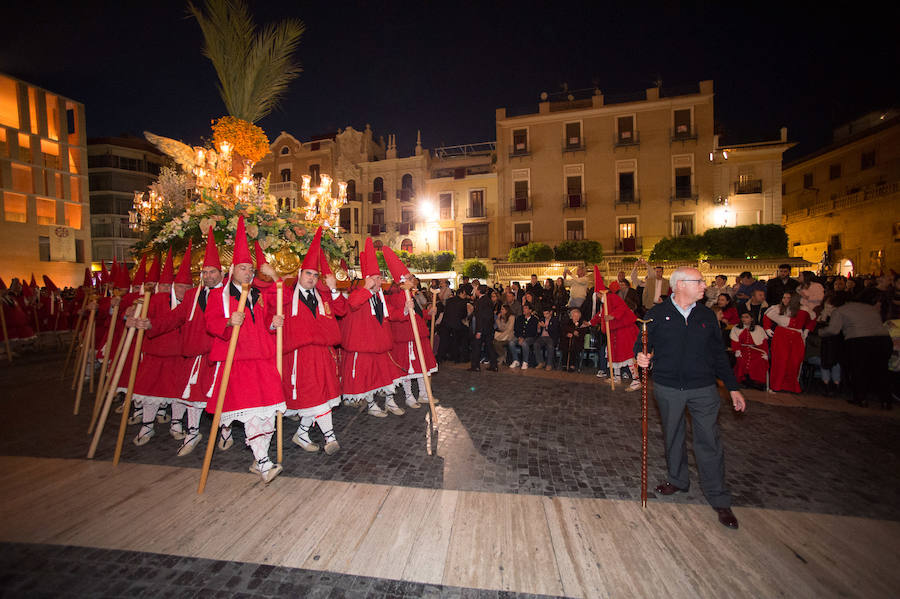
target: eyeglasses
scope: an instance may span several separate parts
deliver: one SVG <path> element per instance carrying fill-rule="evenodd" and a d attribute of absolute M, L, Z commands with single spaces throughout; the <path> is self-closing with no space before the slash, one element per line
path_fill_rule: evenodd
<path fill-rule="evenodd" d="M 695 280 L 693 279 L 683 279 L 680 281 L 685 282 L 689 282 L 702 283 L 705 281 L 702 279 Z"/>

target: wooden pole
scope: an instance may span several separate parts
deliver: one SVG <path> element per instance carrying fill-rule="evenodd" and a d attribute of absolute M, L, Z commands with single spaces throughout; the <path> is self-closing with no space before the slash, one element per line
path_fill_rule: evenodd
<path fill-rule="evenodd" d="M 116 361 L 116 365 L 108 384 L 104 403 L 99 418 L 98 425 L 94 431 L 94 436 L 87 456 L 88 460 L 93 458 L 98 444 L 107 420 L 109 411 L 114 397 L 116 393 L 116 387 L 114 381 L 118 381 L 121 376 L 128 357 L 129 351 L 135 335 L 135 328 L 129 328 L 124 338 L 124 343 L 121 354 Z"/>
<path fill-rule="evenodd" d="M 415 320 L 416 313 L 413 309 L 409 315 L 418 357 L 423 373 L 423 380 L 429 400 L 430 415 L 429 430 L 430 436 L 427 448 L 428 455 L 436 454 L 438 430 L 434 398 L 426 362 L 417 324 Z M 405 295 L 407 302 L 412 299 L 409 289 L 404 289 Z"/>
<path fill-rule="evenodd" d="M 613 372 L 611 354 L 612 354 L 611 333 L 609 323 L 606 319 L 608 315 L 608 304 L 606 295 L 608 294 L 608 290 L 602 290 L 598 292 L 603 294 L 603 320 L 605 325 L 607 342 L 607 358 L 609 373 L 609 379 L 612 391 L 616 390 L 615 389 L 614 373 Z"/>
<path fill-rule="evenodd" d="M 641 503 L 643 508 L 647 508 L 647 481 L 648 477 L 647 470 L 648 442 L 648 389 L 649 377 L 648 368 L 643 368 L 641 376 L 642 380 L 642 399 L 641 408 L 642 430 L 641 483 Z M 654 319 L 643 320 L 638 319 L 642 327 L 642 332 L 641 336 L 643 353 L 647 354 L 648 342 L 647 324 Z"/>
<path fill-rule="evenodd" d="M 136 375 L 140 361 L 141 350 L 144 334 L 144 329 L 139 329 L 137 334 L 127 389 L 123 405 L 122 415 L 113 461 L 114 467 L 118 464 L 122 449 L 126 430 L 130 413 L 130 408 Z M 150 301 L 151 291 L 145 291 L 141 307 L 140 318 L 146 319 Z M 123 360 L 128 357 L 123 354 Z"/>
<path fill-rule="evenodd" d="M 77 388 L 73 414 L 78 415 L 82 395 L 84 386 L 84 376 L 88 363 L 90 363 L 90 340 L 93 334 L 96 312 L 96 308 L 91 310 L 86 328 L 84 347 L 81 356 L 80 368 L 76 374 Z M 91 363 L 91 368 L 94 366 Z"/>
<path fill-rule="evenodd" d="M 77 342 L 83 318 L 85 308 L 87 304 L 89 296 L 89 292 L 86 292 L 79 313 L 75 328 L 73 330 L 73 337 L 69 348 L 61 377 L 64 379 L 75 347 Z"/>
<path fill-rule="evenodd" d="M 119 306 L 118 302 L 113 308 L 108 329 L 106 340 L 103 347 L 103 356 L 98 383 L 97 397 L 100 398 L 106 379 L 106 374 L 107 367 L 110 362 L 109 358 L 111 349 L 112 341 L 117 321 Z M 97 403 L 95 398 L 95 405 Z"/>
<path fill-rule="evenodd" d="M 281 380 L 283 376 L 283 326 L 276 329 L 276 366 Z M 283 413 L 279 410 L 276 415 L 277 441 L 277 463 L 281 465 L 283 456 Z M 276 296 L 277 298 L 276 315 L 283 316 L 283 281 L 279 279 L 276 283 Z"/>
<path fill-rule="evenodd" d="M 5 316 L 4 310 L 3 299 L 0 299 L 0 326 L 2 326 L 2 331 L 7 357 L 10 364 L 12 363 L 12 355 L 8 332 Z"/>
<path fill-rule="evenodd" d="M 198 494 L 202 494 L 207 481 L 211 460 L 217 437 L 224 402 L 239 334 L 240 326 L 232 327 L 227 355 L 222 370 L 222 376 L 210 434 L 201 472 L 201 476 L 198 488 Z M 243 284 L 238 306 L 236 313 L 243 313 L 250 285 Z M 223 301 L 230 301 L 230 296 L 223 293 Z"/>
<path fill-rule="evenodd" d="M 95 384 L 94 377 L 96 354 L 95 348 L 96 338 L 96 319 L 90 329 L 88 352 L 88 357 L 86 361 L 87 365 L 87 374 L 89 381 L 89 393 L 94 393 L 94 388 Z"/>
<path fill-rule="evenodd" d="M 436 313 L 437 315 L 436 308 L 437 292 L 434 290 L 432 290 L 432 306 L 433 313 L 430 325 L 430 341 L 433 351 L 434 349 L 434 339 L 435 331 Z"/>
<path fill-rule="evenodd" d="M 115 353 L 109 364 L 109 371 L 105 378 L 104 383 L 98 391 L 95 399 L 91 422 L 88 430 L 88 434 L 92 434 L 103 400 L 112 386 L 113 390 L 121 374 L 121 370 L 117 376 L 114 376 L 125 344 L 128 338 L 127 334 L 121 336 Z M 122 360 L 127 362 L 127 349 L 126 355 Z M 132 341 L 128 340 L 128 346 L 130 347 Z M 128 329 L 132 331 L 135 329 Z"/>
<path fill-rule="evenodd" d="M 203 283 L 201 278 L 200 284 L 198 287 L 193 299 L 191 311 L 188 318 L 188 321 L 192 321 L 198 304 L 199 296 L 202 292 L 204 288 Z"/>

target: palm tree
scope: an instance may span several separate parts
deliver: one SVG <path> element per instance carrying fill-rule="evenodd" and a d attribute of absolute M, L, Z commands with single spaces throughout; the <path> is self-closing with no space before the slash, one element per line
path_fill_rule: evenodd
<path fill-rule="evenodd" d="M 273 111 L 284 95 L 290 82 L 303 70 L 292 58 L 306 26 L 299 19 L 289 19 L 267 25 L 259 32 L 244 0 L 206 0 L 204 12 L 188 1 L 189 12 L 196 18 L 204 36 L 203 52 L 211 60 L 218 76 L 220 94 L 230 115 L 254 124 Z"/>

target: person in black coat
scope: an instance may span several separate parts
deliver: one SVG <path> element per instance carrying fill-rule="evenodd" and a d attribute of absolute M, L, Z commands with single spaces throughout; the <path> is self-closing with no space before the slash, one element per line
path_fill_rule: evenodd
<path fill-rule="evenodd" d="M 545 365 L 547 370 L 552 370 L 555 359 L 555 352 L 560 333 L 560 327 L 559 320 L 553 313 L 552 306 L 544 306 L 542 317 L 538 323 L 538 336 L 536 342 L 536 349 L 538 356 L 538 369 Z"/>
<path fill-rule="evenodd" d="M 791 268 L 789 264 L 781 264 L 778 268 L 778 272 L 777 277 L 771 279 L 766 282 L 766 302 L 770 305 L 778 305 L 785 293 L 791 293 L 797 290 L 799 285 L 799 281 L 790 277 L 790 272 Z"/>
<path fill-rule="evenodd" d="M 441 325 L 441 342 L 439 348 L 439 362 L 449 358 L 457 362 L 463 361 L 463 348 L 467 340 L 468 330 L 463 321 L 467 315 L 467 297 L 465 291 L 461 289 L 456 294 L 449 297 L 445 303 Z"/>
<path fill-rule="evenodd" d="M 479 371 L 482 348 L 484 348 L 489 364 L 488 370 L 498 371 L 498 359 L 493 340 L 495 320 L 493 306 L 487 285 L 480 285 L 473 289 L 474 307 L 470 320 L 471 340 L 471 358 L 470 371 Z"/>
<path fill-rule="evenodd" d="M 590 332 L 590 323 L 583 319 L 580 308 L 574 307 L 569 309 L 569 318 L 560 327 L 559 347 L 561 352 L 561 370 L 575 371 L 580 364 L 581 354 L 584 347 L 586 335 Z"/>

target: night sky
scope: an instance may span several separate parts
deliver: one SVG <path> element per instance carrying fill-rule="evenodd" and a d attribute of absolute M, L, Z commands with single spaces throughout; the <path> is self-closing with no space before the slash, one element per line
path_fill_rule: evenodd
<path fill-rule="evenodd" d="M 564 82 L 573 90 L 597 85 L 607 95 L 642 90 L 661 77 L 664 88 L 715 79 L 717 125 L 726 144 L 777 138 L 780 126 L 788 126 L 790 139 L 801 144 L 786 157 L 794 158 L 829 142 L 832 128 L 867 112 L 898 104 L 899 53 L 896 38 L 897 9 L 883 3 L 807 4 L 793 8 L 760 2 L 651 5 L 635 2 L 546 3 L 530 6 L 523 3 L 453 2 L 367 3 L 250 1 L 258 24 L 293 15 L 307 24 L 297 57 L 305 70 L 293 84 L 280 109 L 259 123 L 273 140 L 283 129 L 303 139 L 350 125 L 361 130 L 369 122 L 378 136 L 396 132 L 401 156 L 411 153 L 417 129 L 421 129 L 425 148 L 495 139 L 494 109 L 505 106 L 510 113 L 535 112 L 540 92 L 557 92 Z M 195 143 L 209 136 L 209 121 L 224 114 L 212 65 L 201 53 L 202 38 L 195 20 L 186 17 L 186 2 L 161 0 L 157 2 L 9 2 L 3 10 L 5 27 L 0 56 L 0 70 L 86 104 L 89 137 L 149 131 Z"/>

